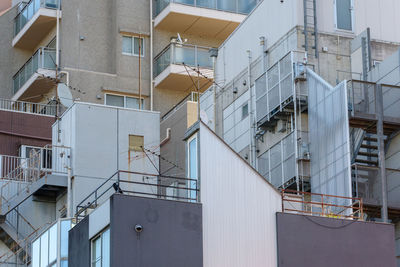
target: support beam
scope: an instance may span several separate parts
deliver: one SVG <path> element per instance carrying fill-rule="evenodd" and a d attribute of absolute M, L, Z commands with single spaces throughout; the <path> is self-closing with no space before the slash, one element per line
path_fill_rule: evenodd
<path fill-rule="evenodd" d="M 383 111 L 383 104 L 382 87 L 379 83 L 375 86 L 376 106 L 376 111 L 378 120 L 377 123 L 377 128 L 378 150 L 378 155 L 379 171 L 381 180 L 382 200 L 381 217 L 384 222 L 388 222 L 388 207 L 387 186 L 387 182 L 385 162 L 385 146 L 384 142 L 383 121 L 384 116 Z"/>

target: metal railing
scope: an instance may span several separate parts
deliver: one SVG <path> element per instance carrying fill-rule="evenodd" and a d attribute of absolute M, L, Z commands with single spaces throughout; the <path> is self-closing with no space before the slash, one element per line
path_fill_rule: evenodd
<path fill-rule="evenodd" d="M 14 19 L 14 36 L 16 36 L 22 29 L 32 18 L 40 8 L 57 9 L 61 8 L 60 7 L 60 0 L 31 0 L 26 4 L 24 5 L 18 14 Z"/>
<path fill-rule="evenodd" d="M 198 183 L 197 179 L 161 175 L 137 172 L 119 170 L 106 180 L 76 206 L 76 212 L 75 216 L 77 222 L 81 219 L 88 215 L 88 211 L 94 209 L 106 201 L 115 193 L 137 196 L 166 199 L 180 201 L 197 202 L 199 197 L 198 193 L 199 191 Z"/>
<path fill-rule="evenodd" d="M 349 110 L 354 117 L 357 113 L 368 114 L 376 114 L 376 84 L 370 82 L 355 80 L 351 80 L 347 82 L 348 94 L 348 100 Z"/>
<path fill-rule="evenodd" d="M 194 102 L 198 102 L 199 97 L 198 96 L 199 93 L 193 91 L 193 92 L 190 93 L 184 98 L 180 101 L 171 109 L 164 115 L 162 116 L 161 121 L 161 122 L 167 119 L 168 118 L 178 110 L 187 102 L 189 101 Z M 202 95 L 200 92 L 200 96 Z"/>
<path fill-rule="evenodd" d="M 296 190 L 282 189 L 281 191 L 282 205 L 282 212 L 306 215 L 318 216 L 341 219 L 364 220 L 363 206 L 363 202 L 361 198 L 338 196 L 315 193 L 295 191 Z"/>
<path fill-rule="evenodd" d="M 26 102 L 22 101 L 18 101 L 7 99 L 1 99 L 0 97 L 0 110 L 14 111 L 19 112 L 25 113 L 36 114 L 41 115 L 56 116 L 57 110 L 57 105 L 46 104 L 38 103 Z"/>
<path fill-rule="evenodd" d="M 235 13 L 242 14 L 246 14 L 250 13 L 257 4 L 257 0 L 197 0 L 154 0 L 154 17 L 161 13 L 170 3 L 174 3 L 192 6 L 195 7 L 205 8 L 222 11 Z"/>
<path fill-rule="evenodd" d="M 163 51 L 158 54 L 154 60 L 154 77 L 156 77 L 163 72 L 166 68 L 172 64 L 182 65 L 184 64 L 188 66 L 195 67 L 205 68 L 209 69 L 213 69 L 213 65 L 212 60 L 209 53 L 210 47 L 203 47 L 195 45 L 184 44 L 170 43 Z"/>
<path fill-rule="evenodd" d="M 2 160 L 1 180 L 2 184 L 0 188 L 1 206 L 0 206 L 2 214 L 6 214 L 12 210 L 13 202 L 22 194 L 30 190 L 29 189 L 30 185 L 48 174 L 66 174 L 71 165 L 71 156 L 69 147 L 61 146 L 54 146 L 48 145 L 41 148 L 31 148 L 31 155 L 27 158 L 16 157 L 10 156 L 1 156 Z"/>
<path fill-rule="evenodd" d="M 13 77 L 13 94 L 15 94 L 25 83 L 38 69 L 56 70 L 56 49 L 44 47 L 40 47 L 33 55 L 20 69 Z"/>

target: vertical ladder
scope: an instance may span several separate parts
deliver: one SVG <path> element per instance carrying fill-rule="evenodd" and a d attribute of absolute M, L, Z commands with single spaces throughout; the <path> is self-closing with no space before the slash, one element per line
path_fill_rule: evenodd
<path fill-rule="evenodd" d="M 318 58 L 318 36 L 316 9 L 316 0 L 303 0 L 304 18 L 304 29 L 303 33 L 305 37 L 304 39 L 304 43 L 303 47 L 304 47 L 306 52 L 309 53 L 311 49 L 315 49 L 315 57 Z M 310 42 L 312 42 L 314 46 L 310 47 L 310 46 Z"/>

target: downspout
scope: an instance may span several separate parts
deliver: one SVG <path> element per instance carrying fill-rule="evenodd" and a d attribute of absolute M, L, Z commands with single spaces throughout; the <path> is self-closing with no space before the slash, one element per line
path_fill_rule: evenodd
<path fill-rule="evenodd" d="M 67 184 L 67 218 L 71 218 L 72 216 L 72 180 L 71 171 L 71 167 L 66 166 L 67 170 L 67 179 L 68 177 Z"/>
<path fill-rule="evenodd" d="M 154 108 L 153 104 L 154 100 L 153 99 L 154 83 L 153 78 L 154 80 L 153 73 L 153 62 L 154 64 L 153 55 L 153 22 L 154 24 L 153 15 L 153 0 L 151 0 L 149 1 L 150 5 L 150 109 L 152 112 Z"/>
<path fill-rule="evenodd" d="M 252 59 L 250 50 L 247 50 L 248 56 L 248 88 L 250 96 L 250 115 L 249 113 L 250 119 L 250 162 L 251 166 L 255 167 L 255 164 L 256 150 L 254 138 L 255 134 L 254 123 L 254 108 L 253 101 L 254 97 L 253 92 L 251 85 L 251 61 Z"/>
<path fill-rule="evenodd" d="M 171 128 L 167 128 L 166 131 L 166 137 L 160 142 L 160 146 L 162 146 L 168 142 L 170 140 L 171 136 Z"/>

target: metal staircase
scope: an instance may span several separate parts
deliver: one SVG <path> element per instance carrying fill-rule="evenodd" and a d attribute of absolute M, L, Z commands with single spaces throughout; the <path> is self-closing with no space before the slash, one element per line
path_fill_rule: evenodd
<path fill-rule="evenodd" d="M 378 165 L 378 141 L 374 134 L 365 134 L 360 145 L 358 152 L 355 157 L 354 162 L 361 165 L 373 166 L 377 167 Z"/>
<path fill-rule="evenodd" d="M 45 224 L 38 228 L 34 227 L 18 210 L 18 207 L 27 199 L 32 196 L 44 196 L 57 198 L 67 187 L 67 180 L 66 171 L 70 166 L 70 149 L 66 147 L 56 147 L 46 146 L 46 147 L 27 158 L 20 158 L 8 156 L 2 156 L 2 167 L 6 166 L 0 174 L 1 181 L 0 194 L 0 239 L 9 249 L 9 251 L 0 256 L 0 266 L 28 266 L 31 260 L 30 249 L 31 243 L 37 236 L 41 227 L 48 225 Z"/>
<path fill-rule="evenodd" d="M 310 54 L 311 50 L 314 49 L 316 59 L 317 57 L 318 59 L 318 29 L 317 25 L 316 6 L 316 0 L 303 0 L 304 18 L 304 29 L 303 33 L 304 35 L 304 44 L 303 46 L 308 54 Z"/>

